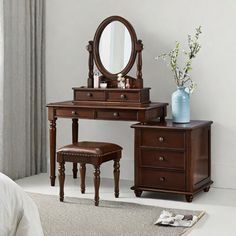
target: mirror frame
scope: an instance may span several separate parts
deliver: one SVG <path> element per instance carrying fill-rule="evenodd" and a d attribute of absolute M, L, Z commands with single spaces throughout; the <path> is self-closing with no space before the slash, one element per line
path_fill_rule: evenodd
<path fill-rule="evenodd" d="M 93 51 L 93 55 L 95 63 L 98 69 L 106 78 L 113 79 L 117 78 L 117 76 L 120 72 L 123 76 L 127 75 L 133 66 L 135 62 L 137 54 L 137 47 L 136 47 L 138 40 L 137 42 L 137 37 L 134 29 L 132 25 L 125 19 L 119 16 L 111 16 L 102 21 L 102 22 L 98 27 L 94 37 Z M 131 54 L 129 60 L 127 64 L 123 69 L 123 70 L 119 72 L 114 74 L 110 72 L 106 69 L 102 63 L 100 56 L 99 49 L 99 45 L 101 37 L 102 34 L 107 25 L 113 22 L 118 21 L 122 23 L 127 29 L 130 35 L 131 39 L 132 48 L 131 49 Z"/>

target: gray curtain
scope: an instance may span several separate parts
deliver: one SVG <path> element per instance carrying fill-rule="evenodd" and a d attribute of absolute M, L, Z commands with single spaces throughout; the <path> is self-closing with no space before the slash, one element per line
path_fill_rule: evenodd
<path fill-rule="evenodd" d="M 3 0 L 3 13 L 4 57 L 3 63 L 4 67 L 3 78 L 3 111 L 2 134 L 2 146 L 3 150 L 0 159 L 0 171 L 15 179 L 36 174 L 46 171 L 46 140 L 45 87 L 45 40 L 44 36 L 45 6 L 44 0 Z"/>

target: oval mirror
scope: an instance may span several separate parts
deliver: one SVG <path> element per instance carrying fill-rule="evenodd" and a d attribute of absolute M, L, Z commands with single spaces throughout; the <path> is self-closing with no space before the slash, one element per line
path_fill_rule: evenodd
<path fill-rule="evenodd" d="M 104 20 L 99 26 L 95 34 L 94 39 L 94 47 L 93 54 L 96 65 L 100 72 L 107 78 L 117 78 L 117 74 L 121 73 L 124 76 L 130 71 L 134 63 L 137 54 L 136 47 L 137 43 L 137 39 L 136 34 L 131 24 L 125 19 L 119 16 L 111 16 Z"/>
<path fill-rule="evenodd" d="M 130 59 L 131 54 L 132 50 L 132 43 L 130 34 L 124 24 L 118 21 L 113 21 L 106 26 L 101 35 L 100 41 L 99 44 L 99 53 L 101 61 L 106 70 L 113 74 L 117 74 L 121 72 L 127 65 Z"/>

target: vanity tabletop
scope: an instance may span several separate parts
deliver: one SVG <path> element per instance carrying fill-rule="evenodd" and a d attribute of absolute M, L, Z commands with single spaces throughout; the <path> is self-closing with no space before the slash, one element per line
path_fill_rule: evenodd
<path fill-rule="evenodd" d="M 130 104 L 131 103 L 127 104 L 122 103 L 115 105 L 113 104 L 109 105 L 109 103 L 105 102 L 98 101 L 98 102 L 89 103 L 89 104 L 71 100 L 73 101 L 66 101 L 51 103 L 47 104 L 47 107 L 62 108 L 90 108 L 95 109 L 93 108 L 102 109 L 121 109 L 128 110 L 126 109 L 133 110 L 148 110 L 158 108 L 162 108 L 167 106 L 168 104 L 169 103 L 153 102 L 145 104 L 140 104 L 139 106 Z"/>

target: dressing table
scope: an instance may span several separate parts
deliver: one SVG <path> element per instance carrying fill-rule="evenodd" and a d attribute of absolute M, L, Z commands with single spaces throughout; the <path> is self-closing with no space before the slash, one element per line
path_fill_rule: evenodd
<path fill-rule="evenodd" d="M 192 121 L 188 124 L 175 124 L 170 120 L 165 120 L 168 103 L 150 102 L 150 88 L 143 87 L 142 68 L 142 55 L 143 45 L 141 40 L 138 40 L 134 29 L 130 23 L 122 17 L 116 16 L 111 16 L 104 20 L 99 26 L 95 34 L 93 41 L 89 41 L 87 48 L 89 54 L 88 65 L 89 70 L 88 73 L 87 86 L 72 88 L 73 92 L 73 100 L 69 101 L 57 102 L 48 104 L 48 119 L 50 123 L 50 172 L 51 186 L 55 185 L 56 125 L 56 120 L 60 118 L 68 118 L 72 120 L 72 143 L 78 142 L 78 119 L 85 119 L 123 121 L 138 121 L 139 123 L 131 126 L 134 130 L 135 136 L 134 171 L 135 169 L 134 184 L 132 189 L 137 197 L 141 197 L 142 191 L 148 191 L 180 194 L 185 195 L 187 201 L 191 202 L 195 194 L 203 190 L 207 192 L 212 184 L 211 175 L 211 121 Z M 135 62 L 137 70 L 135 78 L 128 75 Z M 73 163 L 73 177 L 77 179 L 77 163 Z M 103 88 L 99 87 L 99 83 L 103 83 Z"/>
<path fill-rule="evenodd" d="M 93 41 L 89 41 L 87 48 L 89 54 L 88 65 L 89 71 L 88 73 L 87 86 L 81 87 L 73 88 L 73 100 L 58 102 L 47 104 L 48 110 L 48 119 L 50 123 L 50 172 L 51 186 L 55 186 L 55 177 L 56 135 L 56 121 L 60 118 L 68 118 L 72 120 L 72 142 L 78 142 L 78 119 L 85 119 L 109 120 L 118 121 L 138 121 L 145 124 L 152 120 L 157 119 L 164 122 L 166 114 L 167 103 L 150 102 L 150 88 L 143 87 L 142 68 L 142 55 L 143 45 L 141 40 L 138 40 L 134 29 L 130 23 L 122 17 L 116 16 L 111 16 L 104 20 L 99 26 L 95 34 Z M 99 81 L 107 84 L 107 88 L 94 88 L 94 72 L 96 70 L 100 71 Z M 120 73 L 125 82 L 129 80 L 129 88 L 119 88 L 117 78 Z M 136 78 L 129 76 L 128 74 L 134 65 L 135 61 L 137 69 Z M 73 177 L 77 178 L 77 164 L 73 164 Z"/>

